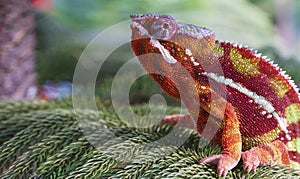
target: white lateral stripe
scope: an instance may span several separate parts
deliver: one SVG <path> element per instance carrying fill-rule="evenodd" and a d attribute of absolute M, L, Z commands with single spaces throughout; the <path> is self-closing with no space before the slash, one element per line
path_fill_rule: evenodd
<path fill-rule="evenodd" d="M 292 138 L 289 136 L 287 128 L 283 121 L 284 121 L 278 114 L 272 104 L 264 97 L 259 95 L 254 92 L 251 91 L 244 87 L 239 83 L 235 83 L 232 79 L 226 78 L 223 76 L 219 76 L 214 73 L 203 73 L 201 74 L 206 75 L 216 81 L 222 83 L 231 87 L 238 90 L 240 92 L 253 99 L 257 104 L 262 106 L 267 112 L 272 114 L 276 120 L 277 120 L 280 127 L 286 134 L 286 138 L 289 140 Z"/>
<path fill-rule="evenodd" d="M 151 44 L 155 47 L 158 48 L 163 57 L 164 60 L 169 63 L 172 64 L 176 63 L 177 61 L 169 52 L 169 51 L 162 46 L 159 41 L 151 37 L 150 40 Z"/>
<path fill-rule="evenodd" d="M 208 76 L 216 81 L 224 84 L 236 89 L 247 96 L 251 98 L 258 104 L 263 106 L 264 108 L 268 113 L 271 113 L 276 110 L 275 109 L 270 102 L 269 102 L 262 96 L 256 94 L 256 93 L 249 90 L 241 85 L 241 84 L 233 82 L 233 80 L 228 78 L 226 78 L 223 76 L 217 76 L 216 74 L 212 73 L 208 73 L 207 76 Z"/>
<path fill-rule="evenodd" d="M 190 50 L 188 49 L 186 49 L 185 52 L 188 56 L 193 56 Z"/>

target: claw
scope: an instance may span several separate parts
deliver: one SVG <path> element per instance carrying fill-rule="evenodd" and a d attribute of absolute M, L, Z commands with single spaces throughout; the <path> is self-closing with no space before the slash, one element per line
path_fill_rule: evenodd
<path fill-rule="evenodd" d="M 238 162 L 239 161 L 232 158 L 232 157 L 227 154 L 220 154 L 218 155 L 213 155 L 209 157 L 207 157 L 199 161 L 199 164 L 205 164 L 218 165 L 217 171 L 219 176 L 224 176 L 225 178 L 227 174 L 229 170 L 230 170 L 236 166 Z"/>
<path fill-rule="evenodd" d="M 242 154 L 243 166 L 244 170 L 248 172 L 249 174 L 252 170 L 255 174 L 256 172 L 256 168 L 259 166 L 260 162 L 258 156 L 254 153 L 256 152 L 249 151 L 244 152 Z"/>
<path fill-rule="evenodd" d="M 225 178 L 228 172 L 229 171 L 223 168 L 222 168 L 219 170 L 218 171 L 219 176 L 223 176 Z"/>
<path fill-rule="evenodd" d="M 168 124 L 172 126 L 178 125 L 182 127 L 186 127 L 188 128 L 195 129 L 194 122 L 193 124 L 192 119 L 190 115 L 188 114 L 173 114 L 175 115 L 170 115 L 166 116 L 162 119 L 162 123 L 164 123 Z"/>
<path fill-rule="evenodd" d="M 175 115 L 170 115 L 166 116 L 162 119 L 162 123 L 166 123 L 170 125 L 176 125 L 181 118 L 184 118 L 184 115 L 180 114 L 173 114 Z"/>
<path fill-rule="evenodd" d="M 200 163 L 198 164 L 204 164 L 217 165 L 221 157 L 221 154 L 217 155 L 214 155 L 204 158 L 198 162 Z"/>
<path fill-rule="evenodd" d="M 252 169 L 252 167 L 250 166 L 248 166 L 247 169 L 244 169 L 248 172 L 246 173 L 250 173 Z"/>
<path fill-rule="evenodd" d="M 252 170 L 255 174 L 256 173 L 256 169 L 258 165 L 254 164 L 250 164 L 246 165 L 243 165 L 244 170 L 248 172 L 246 173 L 250 173 Z"/>

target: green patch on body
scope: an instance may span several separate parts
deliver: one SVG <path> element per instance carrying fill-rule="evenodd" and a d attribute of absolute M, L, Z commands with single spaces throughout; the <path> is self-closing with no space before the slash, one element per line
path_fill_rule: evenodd
<path fill-rule="evenodd" d="M 259 75 L 260 73 L 259 69 L 258 64 L 260 60 L 256 58 L 249 59 L 245 58 L 243 58 L 239 51 L 237 49 L 233 48 L 232 48 L 230 52 L 230 56 L 232 63 L 232 64 L 236 71 L 246 76 L 254 77 Z"/>

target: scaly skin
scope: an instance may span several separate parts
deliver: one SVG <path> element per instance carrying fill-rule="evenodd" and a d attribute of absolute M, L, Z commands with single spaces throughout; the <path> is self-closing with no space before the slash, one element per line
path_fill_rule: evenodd
<path fill-rule="evenodd" d="M 300 99 L 297 87 L 284 72 L 266 58 L 246 47 L 226 42 L 215 40 L 213 31 L 209 29 L 175 21 L 172 17 L 165 15 L 144 14 L 146 15 L 131 15 L 132 42 L 131 42 L 133 51 L 144 68 L 166 93 L 175 98 L 182 100 L 190 113 L 185 115 L 174 115 L 165 117 L 162 121 L 173 125 L 180 121 L 187 125 L 193 124 L 201 136 L 213 142 L 222 146 L 223 150 L 222 154 L 210 156 L 199 161 L 200 164 L 207 163 L 217 165 L 218 175 L 226 176 L 227 172 L 236 166 L 242 157 L 244 170 L 255 171 L 257 166 L 272 163 L 289 165 L 300 170 L 300 156 L 299 152 L 300 140 Z"/>

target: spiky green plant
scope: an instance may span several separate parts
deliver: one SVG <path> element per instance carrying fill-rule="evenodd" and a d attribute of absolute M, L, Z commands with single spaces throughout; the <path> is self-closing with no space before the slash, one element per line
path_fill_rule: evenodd
<path fill-rule="evenodd" d="M 99 105 L 99 112 L 85 110 L 74 112 L 71 107 L 70 99 L 62 101 L 30 101 L 16 102 L 6 101 L 0 102 L 0 134 L 1 138 L 0 159 L 1 178 L 117 178 L 218 178 L 215 167 L 207 165 L 197 165 L 200 158 L 221 152 L 221 148 L 213 145 L 208 145 L 203 148 L 199 147 L 199 137 L 195 131 L 184 128 L 180 128 L 172 134 L 172 138 L 162 142 L 158 142 L 172 132 L 174 127 L 163 124 L 154 125 L 150 127 L 141 128 L 126 126 L 126 123 L 117 117 L 110 106 Z M 245 173 L 240 163 L 235 169 L 229 172 L 226 178 L 300 178 L 300 171 L 281 166 L 271 165 L 259 166 L 256 173 Z M 78 124 L 79 119 L 95 121 L 101 125 L 91 126 L 91 130 L 82 132 Z M 140 105 L 132 108 L 140 115 L 147 114 L 150 108 Z M 170 108 L 168 112 L 173 113 L 180 110 L 176 108 Z M 185 138 L 184 143 L 179 145 L 177 141 Z"/>

